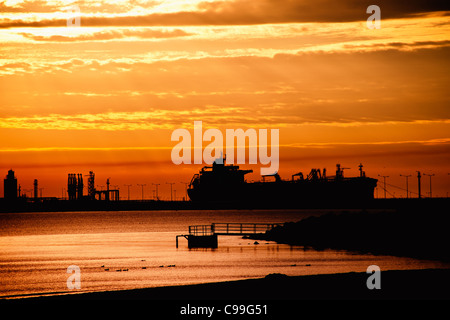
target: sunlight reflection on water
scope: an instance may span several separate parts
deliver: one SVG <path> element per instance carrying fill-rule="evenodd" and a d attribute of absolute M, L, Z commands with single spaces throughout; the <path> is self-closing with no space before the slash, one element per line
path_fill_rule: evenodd
<path fill-rule="evenodd" d="M 252 211 L 236 213 L 231 211 L 205 212 L 113 212 L 20 214 L 0 217 L 2 224 L 0 240 L 0 296 L 7 296 L 69 291 L 65 283 L 70 275 L 66 273 L 67 266 L 76 265 L 81 269 L 81 291 L 99 291 L 211 282 L 263 277 L 271 273 L 281 273 L 289 275 L 301 275 L 348 272 L 365 272 L 369 265 L 376 264 L 383 270 L 396 269 L 413 269 L 443 267 L 443 263 L 395 257 L 366 255 L 333 250 L 320 251 L 264 241 L 254 245 L 254 241 L 235 236 L 219 236 L 219 247 L 215 249 L 188 249 L 185 238 L 179 239 L 179 248 L 175 247 L 175 236 L 186 232 L 188 225 L 215 222 L 273 222 L 296 221 L 311 214 L 302 210 L 292 211 Z M 35 226 L 42 222 L 41 229 Z M 21 229 L 10 227 L 21 225 Z"/>

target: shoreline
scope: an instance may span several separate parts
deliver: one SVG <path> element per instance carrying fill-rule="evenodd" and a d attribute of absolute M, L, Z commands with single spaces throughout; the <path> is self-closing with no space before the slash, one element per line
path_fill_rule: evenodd
<path fill-rule="evenodd" d="M 172 210 L 252 210 L 265 209 L 269 210 L 298 209 L 310 209 L 347 210 L 345 209 L 356 210 L 380 209 L 383 210 L 407 210 L 420 208 L 424 210 L 431 208 L 441 208 L 450 205 L 450 198 L 411 198 L 407 199 L 403 198 L 375 199 L 363 202 L 344 202 L 340 203 L 334 202 L 307 203 L 293 201 L 288 203 L 280 203 L 261 200 L 261 202 L 255 203 L 223 202 L 204 202 L 182 201 L 148 200 L 91 201 L 87 200 L 63 200 L 55 198 L 34 200 L 25 198 L 13 202 L 0 198 L 0 213 L 44 212 L 66 212 L 89 211 L 149 211 Z"/>
<path fill-rule="evenodd" d="M 348 273 L 299 276 L 288 276 L 281 274 L 271 274 L 263 278 L 200 284 L 149 288 L 99 292 L 79 293 L 18 299 L 13 299 L 21 301 L 64 300 L 126 300 L 191 301 L 240 300 L 264 301 L 281 300 L 359 300 L 386 299 L 390 300 L 431 299 L 450 299 L 450 291 L 448 287 L 450 283 L 450 269 L 418 269 L 414 270 L 395 270 L 381 271 L 381 289 L 368 289 L 366 283 L 371 274 L 352 272 Z"/>

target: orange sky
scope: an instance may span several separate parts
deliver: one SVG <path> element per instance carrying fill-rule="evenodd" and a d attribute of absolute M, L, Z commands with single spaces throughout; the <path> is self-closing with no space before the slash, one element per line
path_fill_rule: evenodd
<path fill-rule="evenodd" d="M 280 130 L 280 176 L 287 179 L 295 172 L 325 167 L 332 173 L 337 162 L 348 168 L 346 176 L 356 176 L 361 161 L 368 176 L 389 175 L 387 183 L 404 188 L 406 179 L 399 175 L 414 175 L 409 181 L 410 191 L 417 192 L 416 170 L 433 174 L 433 196 L 446 196 L 450 188 L 450 103 L 450 5 L 410 0 L 407 7 L 399 1 L 378 1 L 381 11 L 381 29 L 369 30 L 366 25 L 368 1 L 247 0 L 205 1 L 198 0 L 140 1 L 16 1 L 0 1 L 0 174 L 5 176 L 10 167 L 14 170 L 23 189 L 31 191 L 34 178 L 38 180 L 44 196 L 60 196 L 67 183 L 67 174 L 95 172 L 98 186 L 104 186 L 107 177 L 121 189 L 121 197 L 127 197 L 125 184 L 131 184 L 131 198 L 141 198 L 141 189 L 136 184 L 145 184 L 145 198 L 153 198 L 154 183 L 160 183 L 159 196 L 166 199 L 170 197 L 168 182 L 176 182 L 177 198 L 184 195 L 185 185 L 201 165 L 173 165 L 170 157 L 171 149 L 177 144 L 170 139 L 173 130 L 184 127 L 192 132 L 194 121 L 203 121 L 203 128 L 234 129 L 263 128 Z M 81 12 L 81 27 L 66 27 L 68 5 L 79 5 Z M 405 191 L 389 186 L 390 195 L 405 197 Z M 258 166 L 241 165 L 255 169 L 249 180 L 260 180 Z M 422 182 L 423 193 L 429 192 L 429 177 Z"/>

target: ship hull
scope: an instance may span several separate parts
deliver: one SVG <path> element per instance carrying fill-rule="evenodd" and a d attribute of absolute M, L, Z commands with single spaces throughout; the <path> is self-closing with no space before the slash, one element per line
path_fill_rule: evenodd
<path fill-rule="evenodd" d="M 218 202 L 258 204 L 295 204 L 298 206 L 304 205 L 323 204 L 325 203 L 330 205 L 347 203 L 352 204 L 368 202 L 374 199 L 374 190 L 377 183 L 376 179 L 362 177 L 360 178 L 351 178 L 339 180 L 322 180 L 314 181 L 306 180 L 269 182 L 243 183 L 231 186 L 218 185 L 199 186 L 188 190 L 188 194 L 191 200 L 195 202 Z"/>

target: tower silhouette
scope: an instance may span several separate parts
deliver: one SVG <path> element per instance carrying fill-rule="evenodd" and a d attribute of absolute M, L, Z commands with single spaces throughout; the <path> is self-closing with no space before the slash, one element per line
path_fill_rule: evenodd
<path fill-rule="evenodd" d="M 7 200 L 13 200 L 17 199 L 18 195 L 17 190 L 17 179 L 14 174 L 14 173 L 13 169 L 9 170 L 7 175 L 5 179 L 4 180 L 4 198 Z"/>

